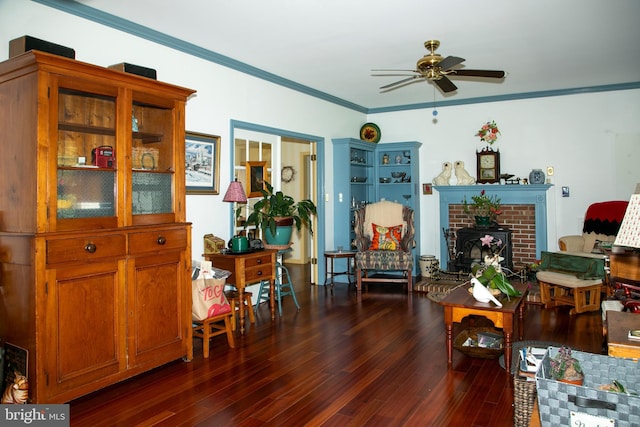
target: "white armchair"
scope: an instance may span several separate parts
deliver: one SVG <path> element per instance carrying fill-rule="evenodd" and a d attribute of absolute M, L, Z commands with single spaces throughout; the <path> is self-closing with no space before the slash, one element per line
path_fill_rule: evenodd
<path fill-rule="evenodd" d="M 569 253 L 582 255 L 603 253 L 602 246 L 610 246 L 613 242 L 619 229 L 629 201 L 609 201 L 591 204 L 587 209 L 583 225 L 583 235 L 570 235 L 560 237 L 558 242 L 560 251 Z"/>

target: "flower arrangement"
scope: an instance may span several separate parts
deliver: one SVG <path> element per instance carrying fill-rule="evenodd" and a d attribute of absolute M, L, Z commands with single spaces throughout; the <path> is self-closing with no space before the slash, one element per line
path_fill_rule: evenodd
<path fill-rule="evenodd" d="M 511 284 L 502 269 L 500 262 L 505 259 L 499 256 L 506 246 L 501 239 L 497 239 L 491 235 L 487 234 L 480 239 L 482 247 L 487 247 L 490 255 L 484 255 L 484 262 L 476 265 L 472 267 L 472 274 L 485 286 L 490 289 L 496 289 L 508 296 L 519 296 L 520 292 L 515 289 Z"/>
<path fill-rule="evenodd" d="M 550 364 L 550 374 L 552 379 L 564 381 L 581 381 L 584 377 L 582 369 L 578 360 L 572 356 L 570 347 L 564 347 L 559 348 L 558 352 L 554 357 L 549 360 Z"/>
<path fill-rule="evenodd" d="M 497 141 L 500 132 L 495 121 L 490 121 L 483 124 L 479 131 L 474 135 L 480 138 L 480 141 L 488 143 L 490 145 Z"/>
<path fill-rule="evenodd" d="M 498 215 L 502 214 L 501 208 L 501 199 L 496 196 L 498 195 L 488 196 L 483 189 L 479 195 L 471 196 L 471 203 L 468 202 L 466 198 L 462 201 L 464 212 L 470 215 L 475 216 L 489 217 L 491 221 L 495 221 Z"/>

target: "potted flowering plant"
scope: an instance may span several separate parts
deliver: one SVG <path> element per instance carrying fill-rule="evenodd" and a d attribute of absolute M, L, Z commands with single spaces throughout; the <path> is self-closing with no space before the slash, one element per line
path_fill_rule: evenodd
<path fill-rule="evenodd" d="M 496 222 L 497 216 L 501 214 L 501 199 L 496 196 L 498 195 L 488 196 L 483 189 L 479 195 L 471 196 L 471 202 L 469 203 L 466 198 L 462 201 L 464 212 L 474 217 L 477 226 L 483 227 L 487 227 Z"/>
<path fill-rule="evenodd" d="M 582 385 L 584 379 L 584 375 L 582 369 L 578 360 L 572 356 L 570 348 L 564 346 L 559 349 L 557 354 L 549 360 L 550 364 L 550 374 L 551 378 L 560 381 L 578 385 Z"/>
<path fill-rule="evenodd" d="M 484 237 L 480 238 L 483 249 L 485 246 L 487 251 L 483 250 L 484 258 L 484 262 L 476 265 L 472 267 L 472 273 L 482 285 L 486 286 L 490 290 L 496 290 L 508 296 L 519 296 L 522 294 L 514 288 L 503 271 L 500 262 L 505 259 L 499 256 L 506 246 L 501 240 L 487 233 Z"/>
<path fill-rule="evenodd" d="M 475 135 L 480 138 L 480 141 L 485 142 L 491 145 L 497 141 L 500 132 L 495 121 L 490 121 L 482 125 L 482 126 Z"/>

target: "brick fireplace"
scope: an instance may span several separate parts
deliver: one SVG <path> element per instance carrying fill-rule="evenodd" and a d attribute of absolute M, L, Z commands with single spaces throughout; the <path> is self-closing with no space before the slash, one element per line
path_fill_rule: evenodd
<path fill-rule="evenodd" d="M 546 192 L 552 185 L 545 184 L 541 185 L 482 185 L 460 186 L 434 186 L 440 197 L 440 229 L 449 229 L 451 233 L 466 227 L 473 227 L 472 221 L 463 209 L 462 202 L 466 196 L 467 200 L 471 200 L 471 196 L 479 194 L 484 188 L 487 195 L 491 196 L 495 194 L 501 201 L 503 213 L 497 220 L 500 225 L 511 230 L 512 234 L 512 257 L 514 268 L 519 269 L 524 265 L 540 258 L 541 251 L 547 250 L 547 213 Z M 441 234 L 441 246 L 440 263 L 444 266 L 449 258 L 447 244 L 449 244 Z M 455 242 L 455 233 L 452 238 Z"/>

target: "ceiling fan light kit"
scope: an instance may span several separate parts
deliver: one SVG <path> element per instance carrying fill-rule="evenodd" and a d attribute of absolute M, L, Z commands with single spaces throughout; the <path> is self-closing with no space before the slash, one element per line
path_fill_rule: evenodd
<path fill-rule="evenodd" d="M 453 68 L 463 63 L 466 59 L 454 56 L 448 56 L 444 58 L 439 54 L 435 52 L 440 45 L 439 40 L 429 40 L 424 43 L 425 48 L 429 51 L 429 54 L 425 55 L 417 61 L 415 70 L 371 70 L 375 72 L 389 72 L 414 73 L 412 74 L 377 74 L 378 76 L 393 75 L 408 75 L 410 77 L 379 87 L 382 92 L 390 91 L 414 82 L 422 80 L 430 81 L 444 93 L 452 92 L 457 90 L 457 86 L 451 81 L 449 77 L 463 76 L 468 77 L 495 78 L 502 79 L 505 75 L 504 71 L 494 70 L 478 70 Z"/>

